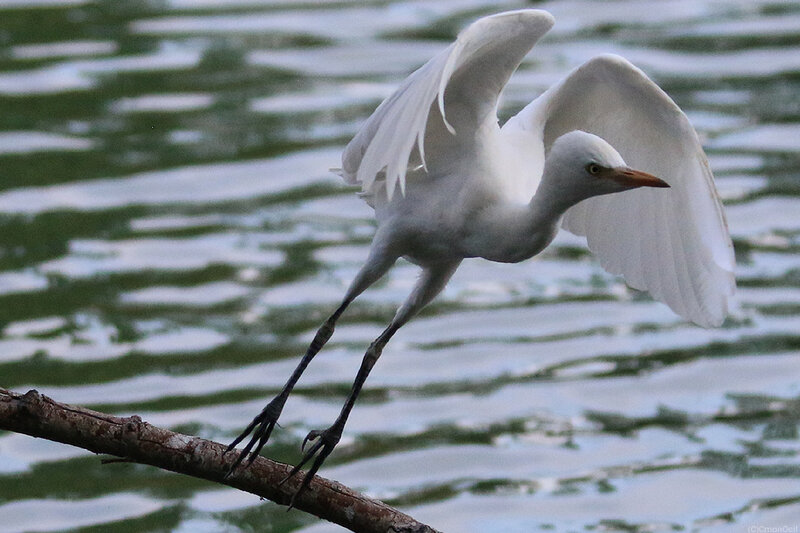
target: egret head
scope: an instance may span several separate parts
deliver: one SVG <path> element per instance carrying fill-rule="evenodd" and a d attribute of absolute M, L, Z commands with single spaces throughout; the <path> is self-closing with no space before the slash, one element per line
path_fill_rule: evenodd
<path fill-rule="evenodd" d="M 557 182 L 557 186 L 564 195 L 574 198 L 575 202 L 594 196 L 619 192 L 640 187 L 670 187 L 667 183 L 660 179 L 647 173 L 629 168 L 621 156 L 608 142 L 597 136 L 577 129 L 563 135 L 555 140 L 546 159 L 544 176 L 552 175 L 551 179 Z"/>

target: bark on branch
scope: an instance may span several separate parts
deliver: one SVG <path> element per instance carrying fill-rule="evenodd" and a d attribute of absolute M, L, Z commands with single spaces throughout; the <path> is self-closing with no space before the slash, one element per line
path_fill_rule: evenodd
<path fill-rule="evenodd" d="M 227 485 L 287 506 L 303 477 L 302 473 L 279 486 L 290 470 L 291 466 L 260 457 L 247 468 L 238 468 L 228 479 L 222 479 L 235 454 L 223 455 L 226 446 L 216 442 L 172 432 L 144 422 L 137 416 L 119 417 L 57 402 L 32 390 L 24 395 L 0 388 L 0 430 L 7 430 L 72 445 L 98 453 L 113 455 L 129 461 L 149 465 Z M 437 533 L 434 529 L 377 500 L 369 498 L 337 482 L 316 476 L 295 503 L 295 507 L 356 532 L 392 532 Z"/>

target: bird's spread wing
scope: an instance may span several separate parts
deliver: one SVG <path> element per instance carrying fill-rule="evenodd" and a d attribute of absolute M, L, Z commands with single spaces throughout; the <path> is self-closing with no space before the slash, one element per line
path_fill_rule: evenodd
<path fill-rule="evenodd" d="M 519 10 L 481 18 L 461 32 L 456 41 L 408 77 L 395 93 L 380 105 L 348 145 L 343 153 L 341 173 L 346 182 L 361 185 L 364 198 L 374 207 L 377 194 L 391 199 L 397 185 L 405 193 L 407 169 L 421 166 L 433 175 L 456 159 L 488 119 L 496 124 L 496 108 L 499 95 L 512 73 L 540 37 L 549 30 L 553 23 L 552 15 L 540 10 Z"/>
<path fill-rule="evenodd" d="M 720 325 L 727 313 L 728 299 L 734 292 L 734 255 L 725 217 L 707 160 L 694 130 L 685 115 L 670 98 L 641 71 L 621 57 L 608 55 L 587 62 L 524 109 L 511 122 L 526 129 L 541 128 L 546 150 L 559 135 L 578 129 L 599 135 L 616 148 L 630 167 L 654 174 L 670 184 L 670 189 L 643 188 L 621 193 L 590 198 L 569 209 L 562 225 L 571 232 L 587 237 L 589 247 L 609 272 L 623 276 L 631 287 L 649 292 L 682 316 L 702 326 Z"/>

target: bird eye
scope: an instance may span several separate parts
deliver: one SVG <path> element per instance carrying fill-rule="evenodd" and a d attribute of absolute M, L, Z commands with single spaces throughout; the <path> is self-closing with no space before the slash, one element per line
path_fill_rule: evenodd
<path fill-rule="evenodd" d="M 591 163 L 587 165 L 586 169 L 590 174 L 594 175 L 598 174 L 601 170 L 601 167 L 597 164 L 595 163 Z"/>

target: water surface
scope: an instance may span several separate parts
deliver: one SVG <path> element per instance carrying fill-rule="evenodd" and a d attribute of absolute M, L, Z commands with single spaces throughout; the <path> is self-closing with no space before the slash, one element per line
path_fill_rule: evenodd
<path fill-rule="evenodd" d="M 78 0 L 0 1 L 0 386 L 22 391 L 34 387 L 53 398 L 123 415 L 137 413 L 150 423 L 224 442 L 230 441 L 279 389 L 319 324 L 336 305 L 365 257 L 374 228 L 371 211 L 327 169 L 338 166 L 341 149 L 373 109 L 406 75 L 451 41 L 462 26 L 480 15 L 531 5 L 512 1 L 391 2 L 243 0 L 88 1 Z M 539 258 L 515 266 L 467 260 L 435 303 L 395 336 L 370 377 L 340 444 L 321 474 L 385 500 L 443 531 L 744 531 L 751 526 L 796 527 L 800 521 L 800 125 L 800 4 L 778 0 L 562 1 L 535 3 L 556 15 L 557 25 L 526 60 L 506 91 L 500 116 L 508 117 L 572 68 L 600 52 L 621 53 L 645 70 L 685 109 L 701 135 L 725 203 L 738 258 L 736 307 L 724 327 L 704 331 L 600 269 L 579 239 L 565 233 Z M 237 491 L 138 465 L 103 465 L 89 452 L 15 434 L 0 434 L 0 522 L 4 531 L 337 531 L 336 527 Z M 335 419 L 368 343 L 381 331 L 416 280 L 417 268 L 403 262 L 352 306 L 329 345 L 304 375 L 265 454 L 280 461 L 297 462 L 302 437 Z"/>

